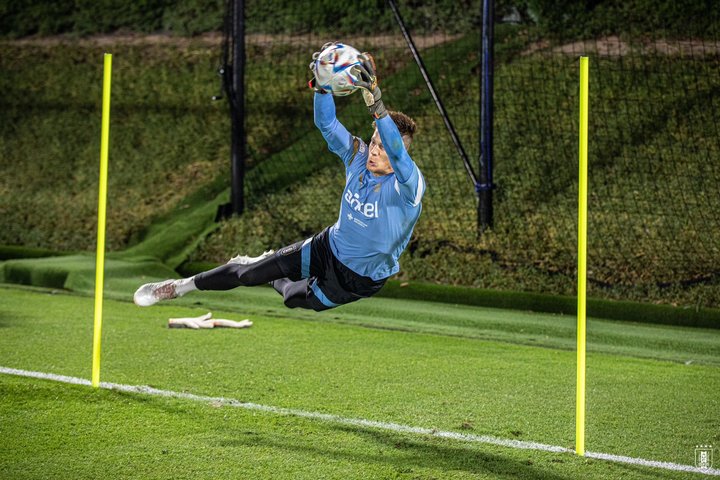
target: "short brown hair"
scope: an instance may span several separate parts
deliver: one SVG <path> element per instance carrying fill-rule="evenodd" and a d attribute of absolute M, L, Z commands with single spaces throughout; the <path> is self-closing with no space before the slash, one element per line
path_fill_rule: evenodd
<path fill-rule="evenodd" d="M 388 110 L 388 113 L 393 120 L 405 142 L 406 149 L 411 142 L 417 130 L 417 125 L 413 119 L 407 115 L 401 112 Z M 373 120 L 372 126 L 376 129 L 376 122 Z"/>

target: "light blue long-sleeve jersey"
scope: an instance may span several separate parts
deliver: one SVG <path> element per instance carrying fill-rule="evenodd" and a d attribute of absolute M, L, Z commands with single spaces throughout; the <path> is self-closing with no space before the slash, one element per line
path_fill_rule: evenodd
<path fill-rule="evenodd" d="M 418 167 L 408 154 L 396 125 L 389 115 L 376 121 L 377 128 L 394 173 L 376 177 L 366 167 L 369 154 L 368 146 L 361 139 L 352 136 L 337 119 L 334 101 L 330 94 L 315 94 L 314 101 L 315 122 L 328 144 L 329 150 L 339 156 L 345 165 L 346 181 L 337 222 L 330 228 L 329 235 L 331 249 L 338 260 L 357 274 L 377 280 L 385 279 L 399 271 L 398 259 L 407 245 L 422 209 L 421 200 L 425 190 L 425 182 Z"/>

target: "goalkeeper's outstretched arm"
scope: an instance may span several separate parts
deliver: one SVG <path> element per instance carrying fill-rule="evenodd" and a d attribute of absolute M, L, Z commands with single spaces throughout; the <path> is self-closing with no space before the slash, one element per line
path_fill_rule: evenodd
<path fill-rule="evenodd" d="M 332 95 L 328 94 L 314 93 L 314 120 L 315 124 L 321 132 L 327 143 L 330 151 L 336 154 L 342 159 L 346 166 L 352 158 L 354 151 L 353 137 L 343 125 L 336 119 L 336 111 L 334 101 Z"/>
<path fill-rule="evenodd" d="M 382 93 L 378 85 L 375 63 L 373 57 L 366 52 L 359 56 L 360 63 L 355 68 L 359 77 L 355 85 L 362 89 L 363 98 L 371 115 L 376 119 L 375 123 L 384 148 L 393 169 L 399 182 L 404 184 L 412 176 L 417 167 L 408 154 L 401 135 L 396 125 L 384 105 L 382 98 Z"/>
<path fill-rule="evenodd" d="M 369 112 L 375 119 L 376 128 L 386 155 L 398 182 L 396 185 L 399 192 L 408 203 L 415 207 L 419 205 L 424 192 L 424 181 L 418 167 L 408 154 L 404 138 L 395 122 L 394 115 L 401 119 L 402 114 L 398 112 L 388 112 L 383 103 L 381 90 L 378 86 L 374 60 L 369 53 L 364 53 L 359 56 L 360 64 L 355 67 L 359 78 L 355 85 L 362 89 L 362 95 Z M 408 140 L 412 138 L 411 134 Z"/>
<path fill-rule="evenodd" d="M 416 165 L 409 155 L 399 130 L 390 115 L 385 115 L 384 117 L 378 118 L 375 122 L 379 134 L 384 148 L 397 179 L 401 183 L 405 183 L 410 179 L 417 168 Z"/>

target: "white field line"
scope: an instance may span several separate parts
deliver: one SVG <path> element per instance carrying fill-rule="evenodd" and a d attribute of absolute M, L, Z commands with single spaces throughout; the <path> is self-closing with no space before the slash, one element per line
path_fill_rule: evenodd
<path fill-rule="evenodd" d="M 233 407 L 266 412 L 273 414 L 300 417 L 353 426 L 367 427 L 395 432 L 425 435 L 469 442 L 489 444 L 512 448 L 545 451 L 561 453 L 575 453 L 573 449 L 534 442 L 514 440 L 484 435 L 476 435 L 411 426 L 394 423 L 344 417 L 336 415 L 243 402 L 231 398 L 206 396 L 168 390 L 157 389 L 147 386 L 130 385 L 101 382 L 100 387 L 106 389 L 155 396 L 175 398 L 207 403 L 221 404 Z M 694 467 L 694 466 L 602 453 L 585 451 L 585 457 L 622 463 L 678 471 L 720 476 L 720 469 Z M 90 380 L 62 375 L 9 368 L 0 366 L 0 374 L 6 374 L 54 381 L 72 384 L 91 386 Z"/>

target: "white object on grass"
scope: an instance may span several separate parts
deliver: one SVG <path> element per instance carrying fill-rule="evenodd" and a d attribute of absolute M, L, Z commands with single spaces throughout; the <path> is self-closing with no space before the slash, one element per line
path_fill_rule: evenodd
<path fill-rule="evenodd" d="M 217 327 L 220 328 L 247 328 L 252 326 L 252 322 L 247 319 L 240 321 L 236 321 L 225 319 L 212 319 L 212 313 L 208 312 L 207 314 L 197 317 L 170 318 L 168 321 L 168 328 L 174 328 L 209 329 Z"/>

